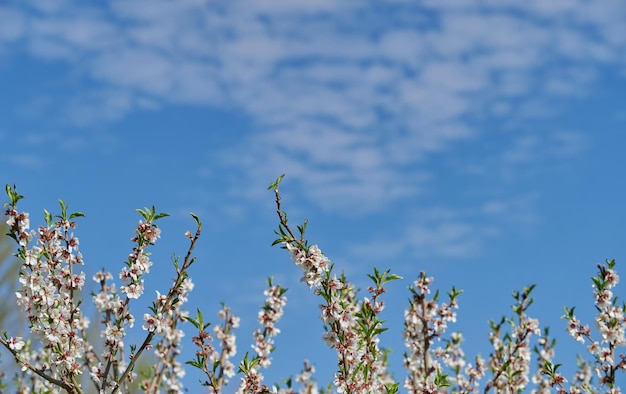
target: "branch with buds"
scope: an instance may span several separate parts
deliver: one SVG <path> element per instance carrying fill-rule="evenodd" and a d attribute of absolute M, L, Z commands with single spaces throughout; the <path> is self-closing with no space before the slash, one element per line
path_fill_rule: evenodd
<path fill-rule="evenodd" d="M 270 368 L 279 330 L 276 325 L 284 314 L 286 289 L 268 279 L 265 300 L 258 313 L 259 327 L 253 333 L 252 351 L 245 353 L 236 370 L 232 360 L 237 351 L 235 331 L 239 326 L 239 318 L 224 303 L 218 313 L 219 325 L 205 321 L 200 309 L 192 318 L 183 308 L 194 286 L 189 271 L 195 260 L 192 254 L 201 234 L 202 224 L 197 216 L 191 213 L 197 229 L 185 233 L 189 243 L 184 257 L 174 256 L 175 279 L 167 291 L 158 293 L 142 317 L 140 341 L 136 344 L 125 344 L 128 333 L 134 328 L 135 318 L 131 308 L 144 292 L 144 285 L 153 264 L 149 252 L 162 234 L 156 222 L 168 215 L 152 207 L 137 210 L 141 217 L 131 239 L 133 247 L 117 276 L 119 287 L 112 274 L 103 269 L 92 277 L 98 288 L 90 295 L 99 315 L 100 342 L 89 341 L 88 330 L 92 324 L 83 311 L 85 276 L 79 238 L 75 235 L 76 219 L 84 217 L 82 212 L 69 213 L 66 203 L 59 199 L 60 213 L 55 216 L 44 209 L 45 224 L 31 230 L 29 213 L 18 210 L 18 203 L 23 197 L 12 186 L 5 187 L 9 201 L 5 205 L 9 235 L 17 244 L 16 255 L 20 262 L 17 302 L 29 324 L 30 334 L 27 338 L 0 329 L 0 343 L 15 360 L 21 370 L 15 374 L 14 381 L 20 393 L 59 392 L 82 394 L 89 380 L 98 392 L 107 394 L 142 390 L 147 393 L 183 393 L 184 364 L 198 369 L 203 375 L 201 383 L 211 393 L 223 393 L 236 374 L 240 374 L 238 394 L 270 393 L 296 394 L 295 386 L 300 385 L 299 393 L 397 393 L 401 384 L 389 372 L 388 360 L 389 350 L 380 345 L 381 335 L 387 328 L 381 316 L 385 308 L 384 296 L 388 283 L 403 279 L 398 275 L 375 268 L 368 277 L 371 282 L 363 298 L 345 275 L 336 273 L 332 262 L 317 245 L 310 245 L 306 237 L 307 221 L 292 228 L 283 209 L 279 189 L 282 176 L 267 188 L 274 193 L 278 220 L 277 239 L 272 243 L 287 250 L 292 260 L 301 270 L 301 280 L 320 300 L 320 316 L 325 328 L 321 338 L 336 354 L 336 371 L 328 389 L 320 389 L 312 376 L 314 365 L 305 360 L 301 373 L 273 385 L 264 383 L 263 370 Z M 461 332 L 448 333 L 448 327 L 456 322 L 459 296 L 463 292 L 454 287 L 442 298 L 438 290 L 431 291 L 434 279 L 422 271 L 408 288 L 410 296 L 404 315 L 404 363 L 407 373 L 402 383 L 407 392 L 417 394 L 452 393 L 520 393 L 534 385 L 533 393 L 619 393 L 618 376 L 626 371 L 626 304 L 615 295 L 619 281 L 615 260 L 607 260 L 591 280 L 596 311 L 594 332 L 577 318 L 574 307 L 565 307 L 566 330 L 575 341 L 585 344 L 591 359 L 578 356 L 576 373 L 569 381 L 559 372 L 561 365 L 553 363 L 556 345 L 547 328 L 541 329 L 538 320 L 529 316 L 534 284 L 514 293 L 513 316 L 490 322 L 489 340 L 493 348 L 487 360 L 478 355 L 469 363 L 462 348 L 464 338 Z M 185 324 L 195 330 L 190 343 L 196 347 L 195 359 L 179 363 Z M 155 362 L 139 382 L 135 371 L 139 359 L 149 350 L 154 350 Z M 0 373 L 0 391 L 7 389 Z M 534 372 L 530 367 L 535 354 Z"/>

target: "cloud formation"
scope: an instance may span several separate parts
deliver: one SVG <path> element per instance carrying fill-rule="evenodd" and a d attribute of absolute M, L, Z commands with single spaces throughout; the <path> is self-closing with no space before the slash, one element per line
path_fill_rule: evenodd
<path fill-rule="evenodd" d="M 552 104 L 562 97 L 583 96 L 603 66 L 623 67 L 626 56 L 626 7 L 618 0 L 591 3 L 583 0 L 559 1 L 482 1 L 471 5 L 454 1 L 396 2 L 385 3 L 281 0 L 212 2 L 201 0 L 119 0 L 96 6 L 67 0 L 51 2 L 37 1 L 0 7 L 0 57 L 23 51 L 36 58 L 67 65 L 68 73 L 88 83 L 59 104 L 81 124 L 103 119 L 118 119 L 133 110 L 178 104 L 239 109 L 252 119 L 254 132 L 242 134 L 239 144 L 220 153 L 211 165 L 234 168 L 257 188 L 283 171 L 299 182 L 306 198 L 330 211 L 369 212 L 388 201 L 407 201 L 433 189 L 434 163 L 439 153 L 476 146 L 486 133 L 502 133 L 506 142 L 484 159 L 456 163 L 456 173 L 485 173 L 487 167 L 497 168 L 502 180 L 517 176 L 516 168 L 532 166 L 551 154 L 570 155 L 577 153 L 584 142 L 575 131 L 555 130 L 549 137 L 523 127 L 526 121 L 555 114 Z M 436 229 L 447 242 L 474 232 L 468 223 L 443 224 Z M 423 240 L 428 231 L 419 223 L 413 233 Z M 475 248 L 472 241 L 459 250 Z"/>

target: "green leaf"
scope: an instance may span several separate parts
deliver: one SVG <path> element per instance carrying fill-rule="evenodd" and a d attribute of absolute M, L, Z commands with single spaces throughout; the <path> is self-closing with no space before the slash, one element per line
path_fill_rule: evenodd
<path fill-rule="evenodd" d="M 461 294 L 463 293 L 463 290 L 456 289 L 456 288 L 454 285 L 451 290 L 448 294 L 451 300 L 453 300 Z"/>
<path fill-rule="evenodd" d="M 399 275 L 395 274 L 390 274 L 386 279 L 388 280 L 386 281 L 399 280 L 403 279 L 403 277 Z"/>
<path fill-rule="evenodd" d="M 86 215 L 84 213 L 80 212 L 75 212 L 70 215 L 69 219 L 73 219 L 77 217 L 86 217 Z"/>
<path fill-rule="evenodd" d="M 202 329 L 202 331 L 205 327 L 204 328 L 203 316 L 201 311 L 198 307 L 195 319 L 188 316 L 186 317 L 187 321 L 191 322 L 197 329 Z"/>
<path fill-rule="evenodd" d="M 48 228 L 49 227 L 53 224 L 52 223 L 53 218 L 51 213 L 45 209 L 44 210 L 44 217 Z"/>
<path fill-rule="evenodd" d="M 12 188 L 9 184 L 6 184 L 6 193 L 10 200 L 10 204 L 8 203 L 3 204 L 6 206 L 9 205 L 15 206 L 18 202 L 20 199 L 24 198 L 23 196 L 17 193 L 15 183 Z"/>
<path fill-rule="evenodd" d="M 304 243 L 306 228 L 308 224 L 308 220 L 306 219 L 305 218 L 303 225 L 297 225 L 297 229 L 300 234 L 300 241 Z"/>
<path fill-rule="evenodd" d="M 606 259 L 606 263 L 607 263 L 609 269 L 613 269 L 616 263 L 616 261 L 617 260 L 613 259 L 612 260 Z"/>
<path fill-rule="evenodd" d="M 63 220 L 66 220 L 67 218 L 67 207 L 63 200 L 60 199 L 58 200 L 61 207 L 61 214 L 60 218 Z"/>
<path fill-rule="evenodd" d="M 280 183 L 285 175 L 286 174 L 281 174 L 275 181 L 275 182 L 269 185 L 267 189 L 268 190 L 273 190 L 277 191 Z"/>
<path fill-rule="evenodd" d="M 191 361 L 186 361 L 185 364 L 190 365 L 197 368 L 201 369 L 202 367 L 200 363 L 198 361 L 190 360 Z"/>
<path fill-rule="evenodd" d="M 434 382 L 437 387 L 446 387 L 451 385 L 448 381 L 448 374 L 442 374 L 440 368 L 439 370 L 438 368 L 436 377 Z"/>
<path fill-rule="evenodd" d="M 144 219 L 144 221 L 148 221 L 149 215 L 149 213 L 148 208 L 145 208 L 146 211 L 145 211 L 141 209 L 136 209 L 136 213 L 137 211 Z"/>
<path fill-rule="evenodd" d="M 155 215 L 153 220 L 155 220 L 162 219 L 160 218 L 171 216 L 167 213 L 160 213 L 156 215 Z M 153 208 L 154 210 L 154 207 Z"/>
<path fill-rule="evenodd" d="M 399 383 L 395 383 L 391 384 L 385 385 L 385 389 L 387 394 L 394 394 L 398 392 L 399 387 Z"/>
<path fill-rule="evenodd" d="M 202 227 L 202 224 L 199 218 L 195 213 L 191 212 L 190 214 L 197 224 L 199 229 L 203 228 Z"/>
<path fill-rule="evenodd" d="M 571 309 L 566 306 L 564 306 L 565 314 L 561 318 L 567 319 L 571 319 L 575 316 L 574 315 L 575 306 L 571 308 Z"/>

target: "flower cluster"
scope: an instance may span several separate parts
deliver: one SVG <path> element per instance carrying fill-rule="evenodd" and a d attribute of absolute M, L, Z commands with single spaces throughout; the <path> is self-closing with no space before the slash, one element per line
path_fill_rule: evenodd
<path fill-rule="evenodd" d="M 174 298 L 162 295 L 157 291 L 157 297 L 151 308 L 154 314 L 145 314 L 143 329 L 160 335 L 160 339 L 154 346 L 157 363 L 153 368 L 153 377 L 143 381 L 142 386 L 148 392 L 156 392 L 157 382 L 161 379 L 168 393 L 180 393 L 184 392 L 181 380 L 185 375 L 185 370 L 177 359 L 180 354 L 182 343 L 182 339 L 185 335 L 183 330 L 179 328 L 178 324 L 187 320 L 188 313 L 180 307 L 187 301 L 187 296 L 194 286 L 190 278 L 185 278 L 178 286 Z M 172 303 L 172 299 L 177 300 Z"/>
<path fill-rule="evenodd" d="M 191 242 L 187 253 L 182 263 L 176 255 L 173 262 L 176 269 L 177 275 L 167 294 L 162 294 L 157 291 L 157 295 L 150 308 L 151 314 L 145 314 L 142 328 L 149 333 L 137 353 L 138 354 L 151 344 L 153 336 L 157 335 L 161 337 L 154 346 L 157 363 L 152 368 L 152 376 L 143 380 L 141 386 L 147 393 L 159 393 L 162 385 L 168 393 L 183 393 L 184 389 L 181 379 L 185 376 L 185 370 L 177 359 L 180 353 L 184 332 L 178 324 L 189 320 L 188 312 L 181 307 L 188 301 L 188 296 L 194 286 L 193 282 L 188 276 L 188 270 L 195 260 L 190 255 L 199 237 L 202 226 L 197 216 L 191 214 L 198 226 L 195 236 L 189 232 L 185 233 Z M 133 240 L 139 244 L 143 242 L 153 244 L 160 233 L 155 226 L 144 226 L 141 231 L 137 230 L 137 235 Z M 167 215 L 162 213 L 157 215 L 153 206 L 152 210 L 146 209 L 137 211 L 143 216 L 147 223 L 151 223 L 155 220 Z"/>
<path fill-rule="evenodd" d="M 372 362 L 372 357 L 365 352 L 371 349 L 364 347 L 364 339 L 359 334 L 359 324 L 357 314 L 359 310 L 359 305 L 355 288 L 343 276 L 339 278 L 333 277 L 324 282 L 323 288 L 319 290 L 326 303 L 319 306 L 322 310 L 321 318 L 327 328 L 323 338 L 329 347 L 337 349 L 338 371 L 335 375 L 334 384 L 340 391 L 360 393 L 377 391 L 371 386 L 378 381 L 363 379 L 363 375 L 358 373 L 362 361 Z M 374 331 L 371 340 L 376 340 Z"/>
<path fill-rule="evenodd" d="M 130 301 L 143 295 L 144 276 L 152 264 L 145 249 L 156 242 L 161 232 L 153 222 L 168 214 L 157 214 L 154 209 L 137 210 L 142 216 L 132 240 L 136 244 L 119 276 L 123 283 L 118 293 L 111 273 L 103 271 L 96 273 L 93 278 L 99 285 L 98 292 L 92 294 L 95 307 L 102 317 L 102 349 L 98 350 L 86 340 L 89 321 L 80 309 L 86 274 L 76 268 L 83 265 L 83 258 L 78 249 L 79 241 L 72 231 L 76 228 L 75 218 L 85 216 L 79 212 L 68 214 L 66 204 L 60 200 L 61 214 L 54 216 L 44 209 L 46 225 L 30 231 L 29 214 L 18 212 L 17 203 L 23 197 L 7 185 L 7 194 L 10 200 L 6 213 L 11 234 L 19 246 L 16 256 L 22 261 L 17 301 L 27 315 L 33 340 L 24 341 L 21 337 L 10 337 L 5 331 L 0 341 L 15 357 L 22 368 L 22 392 L 49 392 L 59 388 L 69 393 L 82 393 L 82 372 L 88 371 L 97 391 L 103 393 L 128 392 L 135 375 L 132 371 L 135 363 L 144 350 L 153 345 L 152 340 L 156 334 L 162 335 L 162 340 L 155 346 L 161 369 L 157 370 L 152 379 L 152 392 L 158 392 L 162 386 L 171 391 L 182 391 L 178 380 L 185 372 L 176 359 L 180 351 L 180 340 L 184 334 L 176 324 L 185 319 L 185 313 L 180 309 L 194 285 L 186 274 L 193 260 L 189 256 L 199 236 L 201 225 L 198 219 L 192 214 L 199 226 L 181 268 L 176 260 L 177 279 L 166 295 L 158 295 L 143 326 L 148 332 L 141 346 L 130 345 L 130 355 L 126 358 L 124 340 L 128 329 L 133 327 L 135 319 L 130 310 Z M 25 385 L 29 372 L 40 377 L 36 384 Z"/>
<path fill-rule="evenodd" d="M 464 366 L 465 362 L 460 344 L 462 340 L 461 334 L 454 334 L 445 348 L 438 347 L 434 349 L 434 345 L 440 341 L 447 328 L 448 323 L 456 322 L 457 297 L 462 293 L 454 288 L 449 295 L 449 302 L 438 304 L 438 294 L 434 297 L 429 299 L 430 287 L 434 279 L 422 271 L 419 277 L 409 289 L 412 295 L 409 305 L 404 314 L 405 318 L 403 336 L 408 351 L 404 353 L 404 364 L 408 374 L 404 382 L 404 386 L 409 393 L 436 393 L 444 384 L 442 377 L 443 363 L 457 371 L 458 384 L 465 386 L 470 392 L 474 382 L 482 376 L 482 370 L 478 369 L 472 375 L 474 380 L 468 380 L 461 377 L 460 368 Z"/>
<path fill-rule="evenodd" d="M 474 363 L 467 362 L 466 358 L 461 346 L 464 340 L 461 332 L 452 332 L 449 339 L 443 339 L 446 344 L 445 348 L 438 347 L 434 353 L 441 361 L 452 373 L 448 379 L 448 383 L 452 386 L 456 388 L 457 392 L 466 393 L 474 393 L 478 392 L 479 382 L 485 375 L 486 368 L 484 359 L 480 356 L 475 357 Z"/>
<path fill-rule="evenodd" d="M 300 390 L 300 394 L 318 394 L 318 388 L 316 383 L 312 376 L 315 371 L 315 367 L 310 364 L 308 360 L 304 360 L 304 367 L 300 374 L 296 378 L 296 382 L 301 384 L 304 387 Z"/>
<path fill-rule="evenodd" d="M 530 374 L 532 355 L 530 340 L 532 335 L 542 335 L 538 320 L 527 316 L 527 309 L 534 302 L 530 295 L 535 286 L 525 287 L 522 292 L 514 291 L 513 296 L 517 303 L 512 307 L 517 316 L 511 319 L 503 318 L 497 323 L 490 321 L 491 331 L 489 335 L 489 339 L 493 347 L 493 352 L 488 360 L 487 364 L 493 375 L 486 387 L 493 388 L 498 392 L 520 392 L 524 390 L 530 381 Z M 510 326 L 510 331 L 505 333 L 506 326 Z"/>
<path fill-rule="evenodd" d="M 598 264 L 598 275 L 592 278 L 596 310 L 598 311 L 595 320 L 595 325 L 600 335 L 600 340 L 593 339 L 591 328 L 587 325 L 583 325 L 576 317 L 574 313 L 575 308 L 565 308 L 564 318 L 568 320 L 567 332 L 577 341 L 581 343 L 590 342 L 586 350 L 595 358 L 595 373 L 602 385 L 607 385 L 614 391 L 617 371 L 626 371 L 626 356 L 622 353 L 618 353 L 617 348 L 626 346 L 626 304 L 618 305 L 618 298 L 614 296 L 613 290 L 619 282 L 619 277 L 615 269 L 615 260 L 607 260 L 605 265 Z M 589 368 L 588 364 L 582 363 L 583 367 L 577 375 L 571 389 L 572 392 L 581 392 L 591 380 L 590 374 L 585 371 Z"/>
<path fill-rule="evenodd" d="M 290 253 L 292 259 L 303 271 L 303 276 L 301 277 L 301 281 L 306 283 L 311 288 L 316 288 L 320 286 L 325 275 L 330 269 L 330 261 L 321 251 L 317 245 L 313 245 L 308 248 L 303 248 L 299 245 L 285 242 L 284 245 Z"/>
<path fill-rule="evenodd" d="M 68 390 L 81 373 L 88 345 L 84 339 L 89 320 L 82 313 L 79 307 L 80 292 L 84 284 L 85 272 L 77 271 L 76 266 L 83 264 L 82 254 L 78 251 L 79 240 L 71 231 L 77 226 L 73 219 L 84 215 L 79 212 L 68 215 L 65 204 L 60 200 L 62 214 L 54 217 L 45 210 L 46 226 L 40 226 L 36 232 L 30 229 L 29 214 L 17 211 L 17 203 L 22 197 L 13 189 L 6 187 L 11 201 L 10 206 L 5 213 L 8 217 L 7 223 L 11 230 L 10 236 L 18 242 L 19 248 L 17 255 L 24 262 L 20 268 L 19 289 L 16 294 L 19 305 L 28 317 L 31 333 L 41 344 L 41 348 L 33 358 L 28 357 L 34 353 L 26 352 L 17 353 L 23 348 L 25 343 L 20 339 L 11 337 L 6 344 L 16 357 L 24 366 L 46 377 L 44 387 L 51 387 L 56 384 Z"/>
<path fill-rule="evenodd" d="M 323 298 L 325 303 L 321 305 L 321 318 L 327 329 L 322 338 L 328 346 L 337 349 L 338 371 L 333 382 L 340 392 L 359 393 L 384 392 L 394 384 L 388 374 L 384 352 L 378 346 L 379 340 L 378 335 L 385 330 L 377 316 L 384 308 L 384 302 L 379 300 L 380 295 L 385 292 L 383 285 L 387 282 L 401 278 L 388 272 L 381 273 L 377 270 L 370 277 L 377 285 L 368 289 L 372 296 L 359 302 L 355 288 L 343 275 L 339 276 L 332 274 L 332 265 L 316 244 L 308 247 L 293 237 L 282 240 L 283 246 L 290 252 L 292 259 L 304 272 L 302 279 L 319 295 Z M 281 225 L 291 233 L 285 220 Z M 299 228 L 303 236 L 304 226 Z"/>
<path fill-rule="evenodd" d="M 125 355 L 125 345 L 124 340 L 127 328 L 133 328 L 135 321 L 135 317 L 130 311 L 130 301 L 139 298 L 144 292 L 144 275 L 148 273 L 153 263 L 149 258 L 148 247 L 155 244 L 160 235 L 160 230 L 154 222 L 168 214 L 157 214 L 153 209 L 138 210 L 144 220 L 140 220 L 135 230 L 135 235 L 130 239 L 135 245 L 118 276 L 124 283 L 118 292 L 111 273 L 103 270 L 94 275 L 93 279 L 99 286 L 99 292 L 93 294 L 93 302 L 100 314 L 104 316 L 101 336 L 104 340 L 104 351 L 100 354 L 90 353 L 90 375 L 97 389 L 105 391 L 115 391 L 120 384 L 120 377 L 124 376 L 127 382 L 132 382 L 136 376 L 129 368 Z M 158 316 L 144 315 L 144 323 L 142 327 L 153 333 L 161 333 L 166 327 L 162 312 Z M 157 301 L 163 303 L 166 299 Z"/>
<path fill-rule="evenodd" d="M 280 383 L 275 384 L 271 392 L 278 394 L 308 394 L 328 393 L 332 392 L 332 385 L 329 385 L 327 390 L 320 390 L 315 380 L 312 375 L 315 371 L 315 367 L 306 360 L 304 360 L 304 366 L 300 373 L 296 375 L 295 382 L 301 386 L 297 392 L 293 387 L 294 379 L 290 377 L 284 380 L 286 387 L 281 387 Z"/>
<path fill-rule="evenodd" d="M 222 320 L 225 324 L 214 327 L 214 334 L 216 338 L 220 340 L 221 353 L 214 352 L 209 356 L 209 360 L 215 365 L 219 365 L 222 370 L 222 372 L 225 385 L 231 377 L 235 377 L 235 365 L 229 360 L 237 354 L 236 338 L 232 331 L 240 326 L 240 318 L 232 313 L 230 309 L 224 305 L 222 309 L 218 313 L 218 318 Z"/>
<path fill-rule="evenodd" d="M 199 369 L 206 375 L 208 380 L 204 381 L 203 385 L 208 387 L 210 393 L 220 393 L 227 383 L 235 375 L 234 364 L 229 360 L 235 356 L 237 351 L 235 337 L 233 330 L 239 327 L 240 319 L 232 313 L 230 309 L 226 305 L 222 304 L 222 309 L 219 310 L 218 317 L 224 323 L 214 327 L 213 331 L 216 338 L 220 340 L 220 352 L 212 344 L 213 338 L 207 330 L 211 323 L 204 323 L 202 312 L 198 310 L 195 318 L 188 317 L 187 320 L 193 324 L 198 330 L 198 334 L 192 338 L 193 344 L 197 347 L 195 360 L 188 361 L 187 363 Z"/>
<path fill-rule="evenodd" d="M 263 292 L 266 298 L 264 306 L 260 310 L 258 314 L 258 321 L 263 329 L 256 328 L 253 334 L 255 344 L 251 346 L 260 359 L 259 364 L 260 368 L 268 368 L 271 363 L 270 355 L 274 346 L 274 342 L 273 338 L 280 333 L 280 329 L 275 326 L 282 316 L 284 312 L 283 310 L 287 300 L 284 296 L 286 290 L 279 285 L 275 286 L 270 278 L 268 281 L 269 288 Z"/>
<path fill-rule="evenodd" d="M 254 342 L 252 347 L 256 355 L 247 366 L 244 362 L 240 366 L 240 371 L 246 375 L 242 378 L 238 393 L 253 393 L 268 390 L 267 386 L 262 384 L 263 376 L 258 369 L 267 369 L 271 364 L 270 354 L 274 351 L 274 337 L 280 333 L 280 329 L 275 326 L 282 316 L 287 299 L 284 295 L 287 290 L 279 285 L 274 285 L 272 279 L 268 278 L 268 288 L 264 292 L 266 299 L 264 304 L 259 311 L 257 320 L 263 329 L 256 328 L 253 334 Z"/>
<path fill-rule="evenodd" d="M 535 385 L 535 389 L 531 390 L 531 394 L 549 394 L 557 381 L 565 382 L 565 378 L 558 374 L 551 376 L 550 373 L 550 369 L 552 365 L 552 360 L 555 355 L 555 351 L 556 341 L 550 338 L 549 332 L 549 328 L 545 327 L 543 331 L 543 335 L 537 339 L 537 345 L 532 349 L 536 356 L 537 367 L 535 372 L 531 378 L 531 382 Z"/>
<path fill-rule="evenodd" d="M 384 304 L 378 297 L 385 292 L 383 285 L 390 281 L 400 279 L 397 275 L 389 274 L 389 270 L 381 274 L 376 268 L 374 275 L 369 275 L 376 285 L 369 288 L 372 296 L 359 303 L 355 287 L 347 281 L 344 275 L 338 277 L 332 273 L 333 266 L 330 261 L 321 251 L 317 245 L 309 246 L 305 240 L 306 221 L 303 226 L 297 226 L 300 236 L 296 237 L 287 220 L 286 214 L 281 211 L 278 186 L 282 177 L 269 187 L 275 192 L 279 222 L 278 238 L 273 244 L 280 244 L 289 251 L 292 259 L 303 271 L 302 281 L 306 282 L 315 293 L 323 298 L 321 318 L 325 325 L 326 331 L 323 338 L 327 345 L 337 350 L 338 369 L 333 383 L 340 393 L 355 393 L 394 392 L 398 387 L 388 375 L 385 354 L 378 346 L 380 333 L 386 330 L 382 326 L 383 321 L 378 319 L 378 314 L 384 309 Z"/>

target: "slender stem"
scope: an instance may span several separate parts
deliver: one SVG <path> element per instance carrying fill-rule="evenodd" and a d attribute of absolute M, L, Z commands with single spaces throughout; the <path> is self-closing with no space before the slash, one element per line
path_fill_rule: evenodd
<path fill-rule="evenodd" d="M 26 368 L 30 370 L 47 381 L 57 386 L 62 388 L 66 391 L 71 394 L 82 394 L 78 386 L 74 387 L 71 385 L 61 380 L 55 378 L 47 374 L 41 369 L 36 368 L 25 359 L 15 350 L 11 348 L 6 340 L 0 337 L 0 342 L 12 353 L 16 360 Z"/>
<path fill-rule="evenodd" d="M 422 315 L 418 317 L 422 320 L 422 333 L 424 340 L 423 360 L 424 368 L 424 374 L 425 378 L 429 376 L 431 372 L 430 369 L 428 354 L 430 346 L 430 342 L 429 329 L 428 325 L 429 321 L 426 310 L 427 308 L 427 304 L 425 295 L 421 295 L 421 303 Z"/>
<path fill-rule="evenodd" d="M 192 239 L 186 255 L 184 259 L 183 266 L 178 270 L 175 282 L 168 293 L 166 301 L 162 307 L 162 311 L 166 311 L 172 308 L 173 301 L 178 289 L 181 285 L 186 275 L 186 272 L 193 262 L 191 255 L 196 243 L 200 236 L 201 232 L 201 225 L 199 225 L 197 231 Z M 149 345 L 155 335 L 154 331 L 148 333 L 144 341 L 136 353 L 132 355 L 130 362 L 122 375 L 116 380 L 117 384 L 112 393 L 113 394 L 118 391 L 122 383 L 133 369 L 139 357 Z"/>
<path fill-rule="evenodd" d="M 287 221 L 284 214 L 281 209 L 281 197 L 277 188 L 274 189 L 275 192 L 277 209 L 276 211 L 279 217 L 280 222 L 287 231 L 292 238 L 292 240 L 300 244 L 300 243 L 297 238 L 294 234 L 289 226 L 288 227 Z"/>

